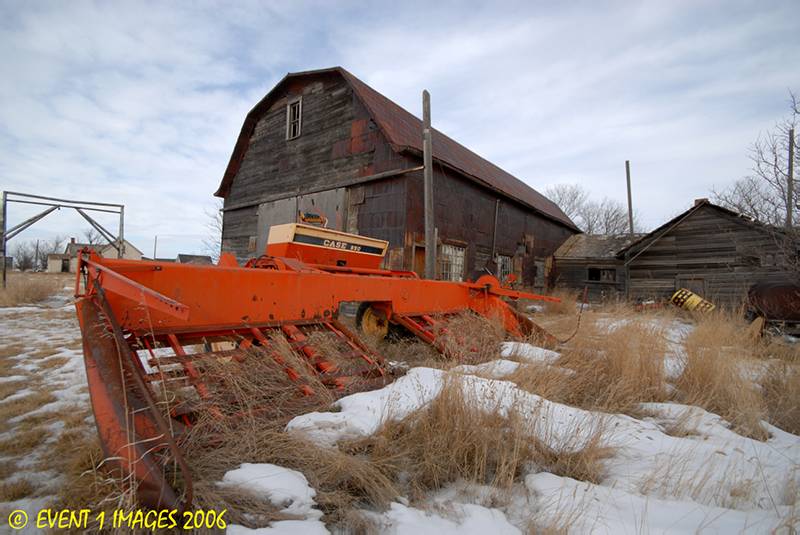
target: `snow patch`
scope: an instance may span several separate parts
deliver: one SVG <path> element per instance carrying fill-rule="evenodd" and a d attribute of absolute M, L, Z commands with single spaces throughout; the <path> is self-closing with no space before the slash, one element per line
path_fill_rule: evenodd
<path fill-rule="evenodd" d="M 330 533 L 322 522 L 318 520 L 288 520 L 273 522 L 269 527 L 253 529 L 231 523 L 227 528 L 226 533 L 229 535 L 327 535 Z"/>
<path fill-rule="evenodd" d="M 263 495 L 274 505 L 281 508 L 283 513 L 303 516 L 307 518 L 318 519 L 322 517 L 322 512 L 316 509 L 314 499 L 316 492 L 309 484 L 305 476 L 300 472 L 271 464 L 260 464 L 244 463 L 237 469 L 226 472 L 220 484 L 234 486 L 250 491 L 257 495 Z"/>
<path fill-rule="evenodd" d="M 521 360 L 530 363 L 535 363 L 552 364 L 556 362 L 560 356 L 558 352 L 531 345 L 531 344 L 520 342 L 503 342 L 501 345 L 501 356 L 505 358 L 515 356 Z"/>
<path fill-rule="evenodd" d="M 418 535 L 422 534 L 453 535 L 482 535 L 488 533 L 495 535 L 518 535 L 522 532 L 510 523 L 503 512 L 497 509 L 490 509 L 479 505 L 455 503 L 450 504 L 448 514 L 422 510 L 396 503 L 391 504 L 390 509 L 381 515 L 370 515 L 380 522 L 381 533 L 400 535 Z"/>

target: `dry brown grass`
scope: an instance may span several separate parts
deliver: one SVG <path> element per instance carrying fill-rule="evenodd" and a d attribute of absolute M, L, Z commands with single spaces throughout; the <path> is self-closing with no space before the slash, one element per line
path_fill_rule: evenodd
<path fill-rule="evenodd" d="M 722 417 L 730 423 L 733 430 L 745 436 L 766 441 L 768 434 L 761 424 L 761 420 L 767 417 L 766 403 L 761 393 L 751 379 L 746 376 L 746 358 L 753 355 L 753 341 L 749 340 L 741 325 L 723 313 L 705 315 L 699 319 L 695 329 L 685 339 L 686 361 L 684 369 L 676 382 L 680 401 L 701 407 Z"/>
<path fill-rule="evenodd" d="M 438 339 L 443 347 L 444 358 L 458 364 L 478 364 L 497 359 L 500 352 L 500 344 L 506 337 L 505 330 L 499 318 L 490 318 L 470 313 L 465 313 L 448 317 L 444 321 L 446 325 L 445 330 Z"/>
<path fill-rule="evenodd" d="M 697 451 L 687 450 L 676 457 L 671 455 L 664 458 L 650 473 L 644 474 L 639 483 L 639 491 L 644 495 L 653 495 L 694 502 L 705 505 L 747 511 L 757 507 L 756 497 L 759 490 L 763 492 L 766 483 L 758 471 L 755 471 L 745 463 L 731 462 L 726 455 L 711 455 L 704 459 L 703 465 L 697 466 Z"/>
<path fill-rule="evenodd" d="M 14 436 L 0 442 L 0 454 L 7 455 L 12 455 L 16 456 L 29 454 L 32 450 L 40 445 L 47 438 L 48 434 L 45 430 L 38 428 L 32 429 L 14 433 Z"/>
<path fill-rule="evenodd" d="M 313 371 L 307 360 L 297 355 L 284 337 L 274 337 L 271 341 L 279 359 L 280 364 L 272 352 L 255 346 L 248 350 L 244 361 L 240 363 L 227 359 L 210 358 L 195 364 L 202 371 L 204 380 L 217 399 L 223 399 L 223 403 L 206 402 L 198 406 L 200 411 L 219 411 L 230 416 L 253 413 L 270 416 L 275 425 L 281 425 L 296 415 L 330 406 L 336 396 L 323 382 L 320 375 Z M 175 391 L 166 394 L 166 399 L 181 399 L 186 393 Z M 296 381 L 291 380 L 286 369 L 292 369 L 299 377 Z M 311 389 L 315 395 L 302 395 L 301 386 Z"/>
<path fill-rule="evenodd" d="M 26 382 L 22 381 L 8 381 L 0 383 L 0 400 L 5 399 L 10 396 L 14 394 L 20 390 L 27 387 Z"/>
<path fill-rule="evenodd" d="M 36 489 L 31 482 L 22 478 L 11 481 L 0 482 L 0 502 L 15 501 L 29 496 L 34 493 Z"/>
<path fill-rule="evenodd" d="M 272 463 L 302 472 L 317 491 L 316 501 L 331 521 L 336 522 L 341 514 L 357 503 L 380 507 L 384 506 L 398 495 L 394 485 L 370 459 L 346 454 L 334 448 L 324 448 L 302 438 L 285 432 L 270 421 L 254 417 L 230 422 L 224 427 L 214 426 L 215 436 L 211 437 L 204 421 L 193 429 L 185 444 L 187 455 L 195 475 L 196 505 L 229 509 L 232 521 L 243 522 L 250 527 L 255 522 L 244 513 L 274 519 L 275 509 L 267 503 L 254 502 L 255 498 L 244 493 L 221 490 L 216 484 L 227 471 L 245 462 Z"/>
<path fill-rule="evenodd" d="M 58 349 L 51 347 L 43 347 L 33 352 L 29 353 L 29 356 L 39 359 L 43 359 L 52 355 L 58 354 Z"/>
<path fill-rule="evenodd" d="M 662 401 L 667 397 L 664 380 L 664 368 L 665 338 L 662 330 L 645 321 L 630 321 L 611 331 L 592 323 L 585 325 L 570 347 L 564 349 L 556 367 L 539 364 L 523 365 L 505 379 L 512 381 L 522 388 L 550 400 L 582 408 L 607 412 L 636 413 L 641 402 Z"/>
<path fill-rule="evenodd" d="M 17 356 L 25 351 L 25 347 L 21 344 L 17 343 L 5 345 L 2 347 L 0 347 L 0 358 L 5 359 L 9 357 Z M 17 364 L 13 361 L 10 361 L 14 364 Z"/>
<path fill-rule="evenodd" d="M 678 438 L 683 438 L 691 436 L 699 436 L 700 434 L 696 425 L 696 417 L 694 417 L 691 410 L 686 410 L 677 417 L 664 424 L 660 425 L 664 434 Z"/>
<path fill-rule="evenodd" d="M 769 422 L 786 431 L 800 436 L 800 364 L 791 364 L 779 361 L 770 364 L 766 373 L 761 381 L 761 389 L 766 405 Z"/>
<path fill-rule="evenodd" d="M 532 428 L 535 418 L 514 409 L 501 413 L 499 404 L 495 410 L 485 411 L 478 407 L 474 397 L 465 397 L 458 383 L 461 376 L 453 376 L 433 403 L 399 421 L 388 422 L 373 436 L 340 444 L 338 448 L 321 447 L 297 435 L 284 432 L 283 426 L 268 414 L 255 411 L 244 417 L 224 420 L 202 418 L 181 443 L 195 475 L 196 506 L 228 507 L 232 520 L 253 526 L 281 518 L 274 507 L 244 492 L 234 492 L 216 485 L 225 472 L 245 462 L 272 463 L 302 472 L 317 491 L 316 500 L 328 523 L 345 530 L 368 526 L 354 511 L 362 507 L 382 508 L 402 494 L 420 497 L 426 492 L 458 479 L 489 484 L 507 490 L 524 472 L 530 462 L 557 474 L 597 482 L 602 478 L 602 459 L 610 453 L 604 442 L 605 433 L 600 428 L 582 443 L 569 439 L 554 447 L 536 438 Z M 250 396 L 251 392 L 238 389 L 239 395 Z"/>
<path fill-rule="evenodd" d="M 318 493 L 317 504 L 336 522 L 339 512 L 347 510 L 350 503 L 385 504 L 397 495 L 389 481 L 367 460 L 349 456 L 335 449 L 324 448 L 283 431 L 285 423 L 298 414 L 330 408 L 335 396 L 307 366 L 304 361 L 276 339 L 284 365 L 290 366 L 301 374 L 300 383 L 310 387 L 315 395 L 303 396 L 296 382 L 289 380 L 282 366 L 263 351 L 254 348 L 242 365 L 217 360 L 202 363 L 208 383 L 225 401 L 225 405 L 200 405 L 200 418 L 181 442 L 195 475 L 196 507 L 228 508 L 231 520 L 253 526 L 265 521 L 280 519 L 274 506 L 247 494 L 219 488 L 216 484 L 226 472 L 245 462 L 273 463 L 300 471 L 305 474 Z M 229 416 L 221 420 L 213 415 L 213 407 Z"/>
<path fill-rule="evenodd" d="M 577 311 L 576 305 L 582 297 L 581 293 L 575 290 L 559 288 L 553 291 L 550 295 L 560 299 L 560 302 L 551 302 L 547 301 L 543 302 L 545 313 L 551 315 L 574 315 Z"/>
<path fill-rule="evenodd" d="M 67 357 L 60 357 L 56 356 L 56 357 L 47 358 L 39 362 L 38 366 L 40 370 L 50 369 L 57 368 L 64 366 L 70 359 Z"/>
<path fill-rule="evenodd" d="M 7 421 L 12 418 L 25 414 L 41 407 L 56 400 L 55 396 L 50 392 L 42 390 L 38 390 L 30 394 L 10 401 L 0 403 L 0 422 Z"/>
<path fill-rule="evenodd" d="M 58 470 L 64 475 L 64 483 L 58 487 L 55 501 L 51 506 L 56 509 L 68 509 L 75 510 L 88 508 L 97 513 L 105 511 L 109 517 L 115 509 L 132 510 L 134 506 L 131 491 L 108 467 L 103 460 L 103 456 L 96 434 L 87 435 L 72 443 L 70 448 L 62 450 L 60 456 L 50 455 L 45 462 L 50 467 Z M 99 526 L 89 526 L 88 532 L 95 532 Z M 97 515 L 91 515 L 94 519 Z"/>
<path fill-rule="evenodd" d="M 377 341 L 371 340 L 365 342 L 386 359 L 386 363 L 398 363 L 414 367 L 420 366 L 444 369 L 448 369 L 456 364 L 446 358 L 433 347 L 415 337 L 407 337 L 402 339 Z"/>
<path fill-rule="evenodd" d="M 576 443 L 577 432 L 554 447 L 548 430 L 537 428 L 538 417 L 513 406 L 504 409 L 499 399 L 491 408 L 479 407 L 475 395 L 466 395 L 459 379 L 447 378 L 438 397 L 427 406 L 398 421 L 388 420 L 374 436 L 351 442 L 343 446 L 348 452 L 366 456 L 383 468 L 392 481 L 402 482 L 403 493 L 419 500 L 430 490 L 436 490 L 456 480 L 486 484 L 502 490 L 509 490 L 531 464 L 559 475 L 599 483 L 603 473 L 602 460 L 611 452 L 604 444 L 604 433 L 598 427 L 584 443 Z"/>
<path fill-rule="evenodd" d="M 0 461 L 0 480 L 5 480 L 9 478 L 16 473 L 17 467 L 15 462 L 11 461 Z"/>
<path fill-rule="evenodd" d="M 0 307 L 7 307 L 38 303 L 47 299 L 58 293 L 63 287 L 64 280 L 60 277 L 44 274 L 12 273 L 8 280 L 8 284 L 6 289 L 0 289 Z"/>

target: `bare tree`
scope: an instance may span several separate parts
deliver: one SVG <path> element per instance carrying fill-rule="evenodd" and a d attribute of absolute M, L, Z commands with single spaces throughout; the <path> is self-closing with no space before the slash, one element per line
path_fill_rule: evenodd
<path fill-rule="evenodd" d="M 588 234 L 602 234 L 615 235 L 628 233 L 629 229 L 627 210 L 621 202 L 608 198 L 604 198 L 599 201 L 590 201 L 585 203 L 581 208 L 579 212 L 579 218 L 583 225 L 583 230 Z M 635 216 L 634 218 L 634 230 L 638 225 Z"/>
<path fill-rule="evenodd" d="M 613 235 L 627 233 L 629 229 L 628 225 L 627 210 L 621 202 L 604 196 L 600 201 L 591 200 L 588 191 L 578 184 L 560 184 L 546 189 L 547 196 L 554 202 L 587 234 L 609 234 Z M 634 213 L 634 229 L 639 232 L 639 223 Z"/>
<path fill-rule="evenodd" d="M 57 253 L 60 252 L 64 242 L 66 241 L 66 237 L 58 235 L 48 240 L 44 240 L 40 242 L 37 252 L 37 257 L 35 260 L 35 268 L 46 270 L 47 266 L 47 258 L 49 254 Z"/>
<path fill-rule="evenodd" d="M 217 263 L 221 252 L 222 231 L 223 223 L 223 199 L 217 199 L 214 208 L 207 208 L 205 212 L 207 217 L 206 224 L 207 233 L 203 240 L 203 244 L 207 254 L 211 257 L 214 262 Z"/>
<path fill-rule="evenodd" d="M 17 242 L 12 250 L 12 255 L 19 270 L 24 271 L 34 269 L 36 260 L 35 247 L 31 242 Z"/>
<path fill-rule="evenodd" d="M 589 196 L 587 191 L 577 184 L 559 184 L 546 188 L 545 195 L 552 201 L 571 219 L 577 218 L 582 207 L 587 203 Z"/>
<path fill-rule="evenodd" d="M 750 148 L 749 157 L 752 163 L 752 174 L 736 181 L 730 186 L 722 190 L 711 190 L 716 203 L 746 215 L 760 222 L 775 226 L 785 226 L 787 213 L 791 209 L 795 223 L 800 213 L 796 199 L 788 199 L 788 161 L 790 130 L 796 127 L 800 121 L 800 103 L 794 94 L 790 92 L 790 112 L 788 116 L 776 124 L 772 130 L 759 136 Z M 800 158 L 800 148 L 795 143 L 795 162 Z"/>
<path fill-rule="evenodd" d="M 89 228 L 84 230 L 83 233 L 85 243 L 92 245 L 96 245 L 100 244 L 106 240 L 99 231 L 92 227 Z"/>

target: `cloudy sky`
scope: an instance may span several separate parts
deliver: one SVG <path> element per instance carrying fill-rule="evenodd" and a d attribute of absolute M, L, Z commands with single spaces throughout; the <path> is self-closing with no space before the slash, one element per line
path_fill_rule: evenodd
<path fill-rule="evenodd" d="M 434 125 L 540 191 L 556 183 L 581 183 L 595 195 L 625 199 L 624 159 L 632 160 L 635 204 L 643 224 L 651 228 L 690 205 L 693 200 L 748 174 L 747 146 L 786 114 L 789 89 L 800 93 L 800 20 L 796 1 L 727 2 L 366 2 L 55 2 L 0 1 L 0 189 L 126 204 L 126 236 L 148 255 L 152 252 L 154 235 L 159 234 L 159 256 L 202 251 L 201 240 L 218 185 L 246 112 L 287 72 L 341 65 L 418 116 L 422 88 L 432 92 Z M 20 239 L 78 235 L 86 226 L 76 214 L 54 214 L 24 233 Z M 9 215 L 10 225 L 23 220 L 32 210 L 13 204 Z"/>

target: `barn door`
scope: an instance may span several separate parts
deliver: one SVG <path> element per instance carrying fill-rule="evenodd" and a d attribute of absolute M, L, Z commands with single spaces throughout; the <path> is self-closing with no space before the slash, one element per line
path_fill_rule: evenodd
<path fill-rule="evenodd" d="M 257 240 L 255 252 L 257 256 L 264 253 L 270 226 L 296 222 L 297 206 L 297 197 L 291 197 L 291 198 L 261 203 L 258 210 L 258 225 Z"/>
<path fill-rule="evenodd" d="M 345 188 L 338 188 L 336 189 L 298 196 L 298 211 L 304 213 L 313 213 L 324 217 L 328 220 L 327 228 L 338 230 L 346 230 L 346 221 L 347 211 L 345 203 Z"/>

